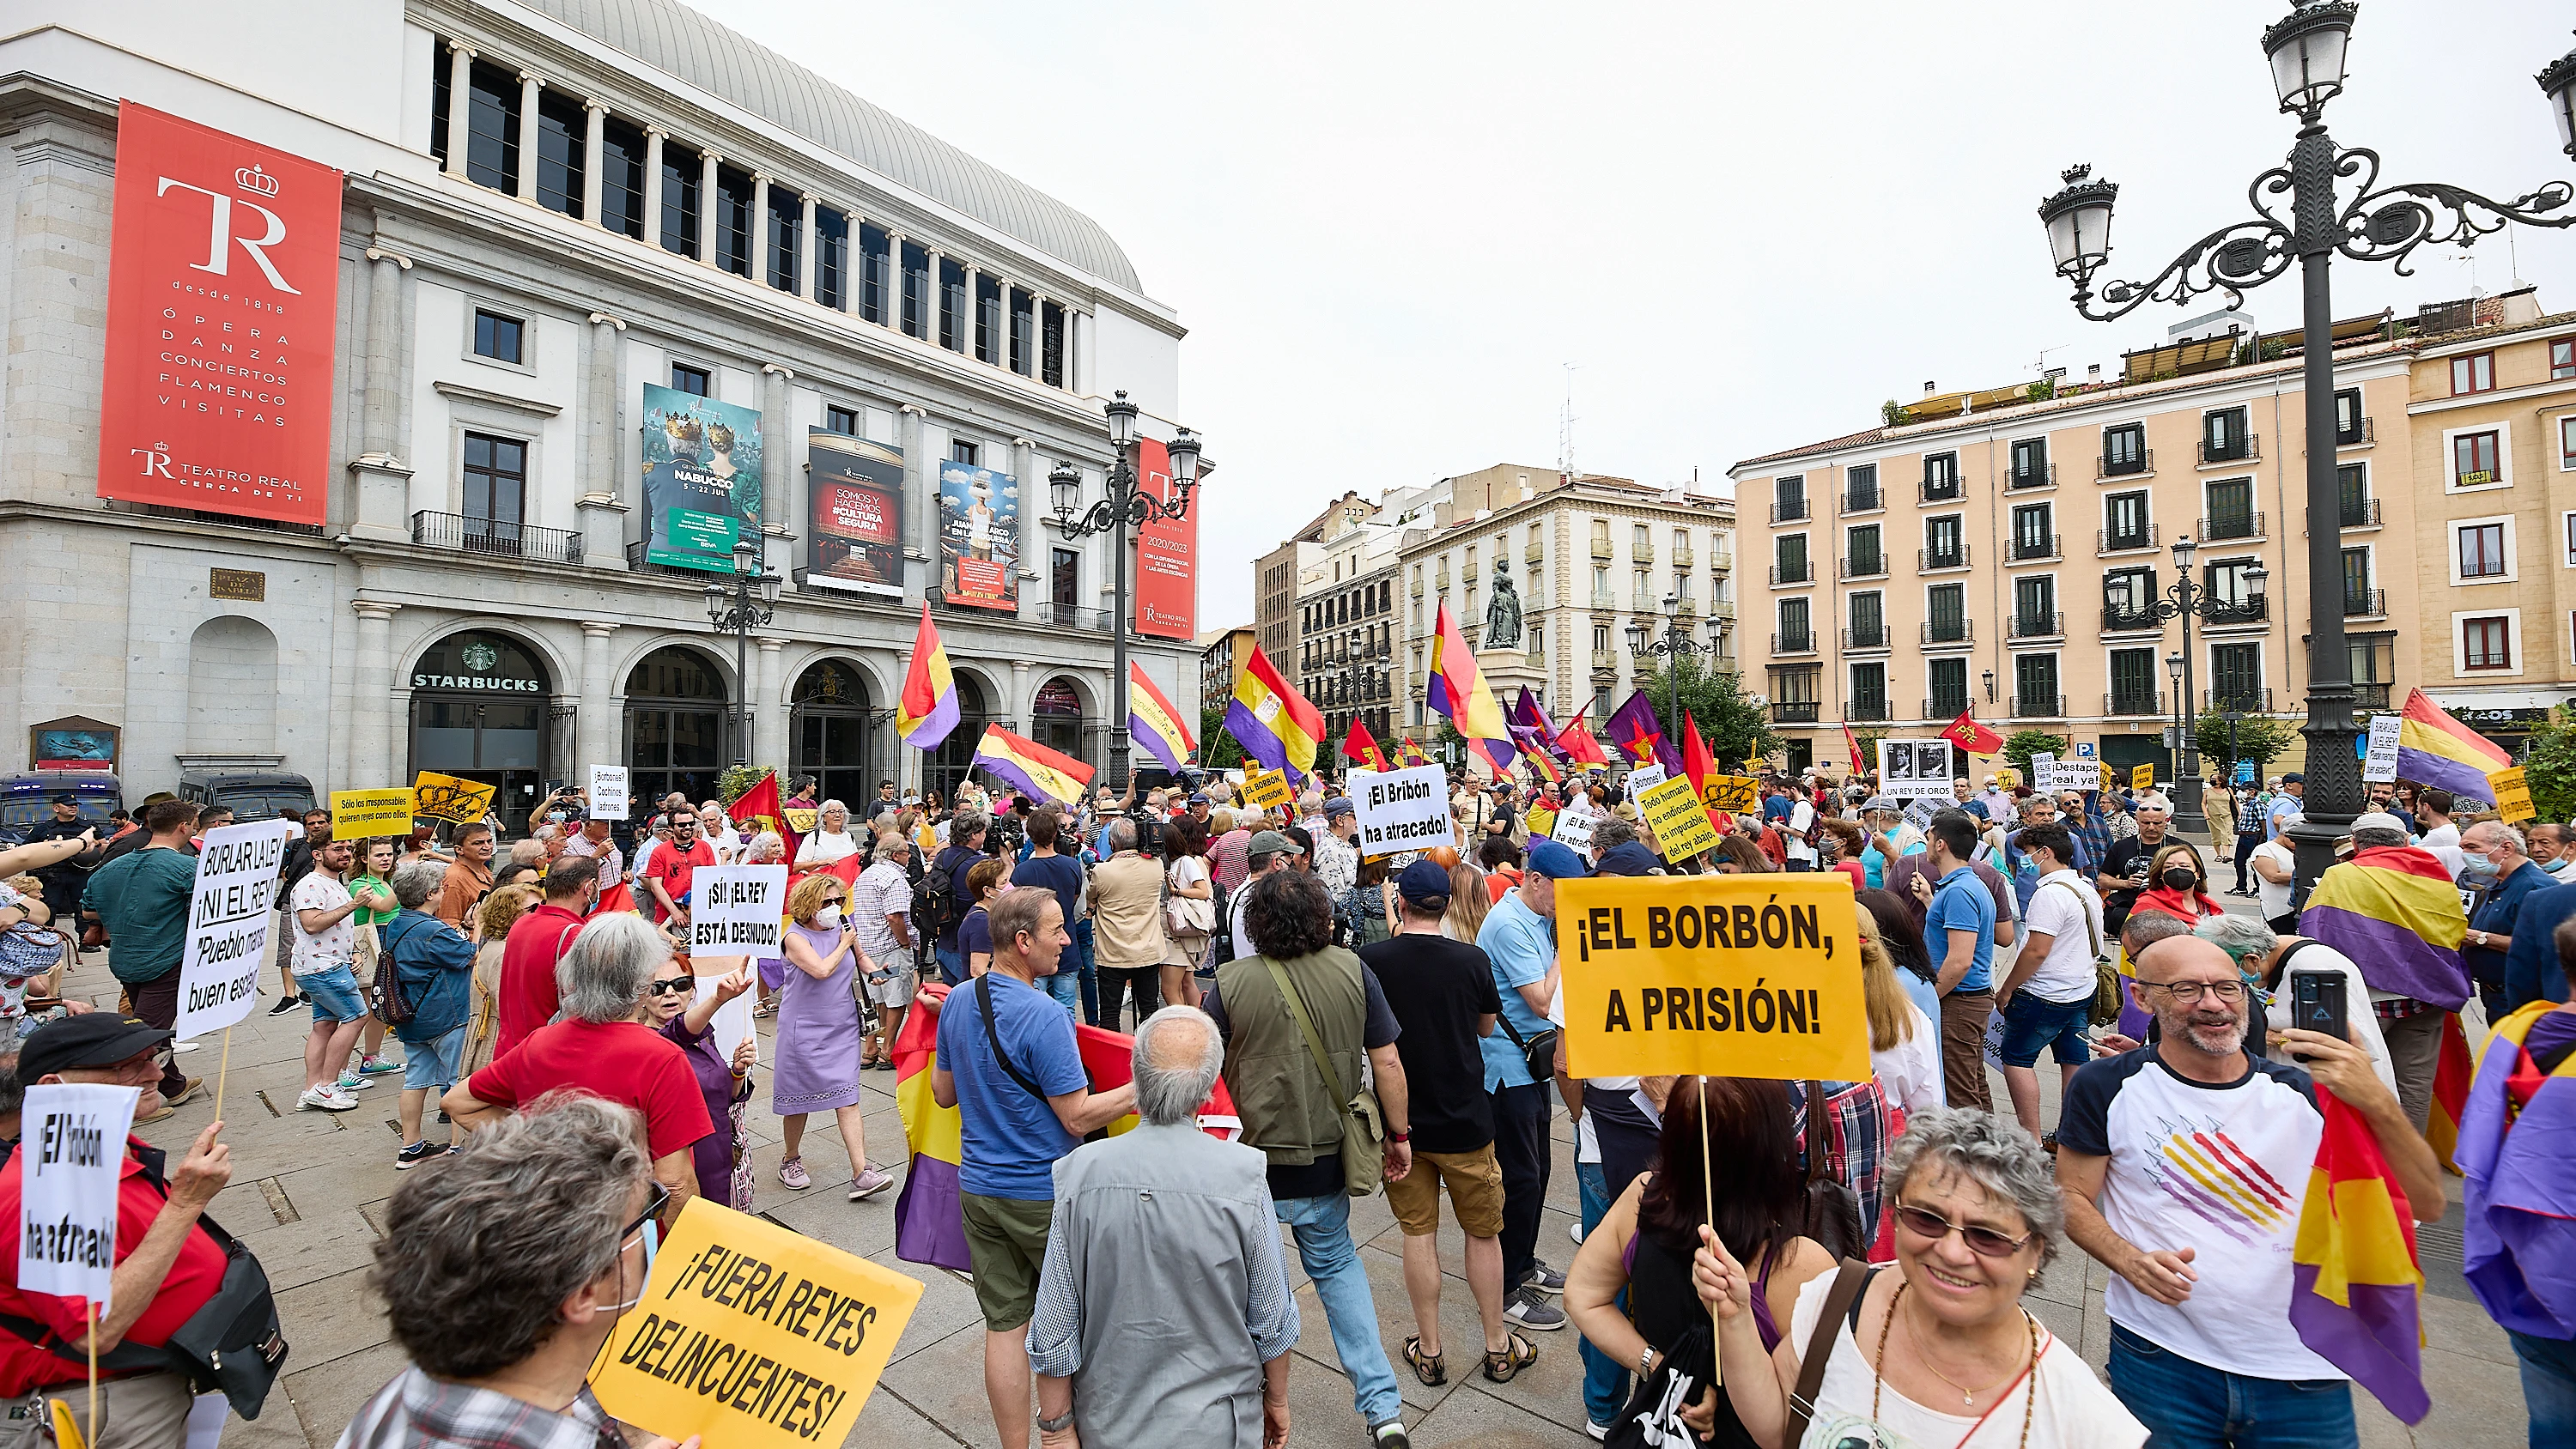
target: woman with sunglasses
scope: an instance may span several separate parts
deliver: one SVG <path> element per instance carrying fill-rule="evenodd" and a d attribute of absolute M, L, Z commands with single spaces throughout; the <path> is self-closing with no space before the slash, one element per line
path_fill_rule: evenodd
<path fill-rule="evenodd" d="M 2094 1375 L 2075 1347 L 2059 1340 L 2021 1305 L 2021 1297 L 2056 1251 L 2065 1216 L 2048 1157 L 2028 1134 L 2007 1120 L 1969 1108 L 1920 1113 L 1888 1157 L 1887 1193 L 1894 1219 L 1895 1266 L 1869 1268 L 1847 1310 L 1821 1323 L 1839 1274 L 1821 1274 L 1806 1284 L 1777 1346 L 1765 1342 L 1752 1311 L 1754 1281 L 1724 1239 L 1703 1233 L 1692 1271 L 1699 1300 L 1717 1315 L 1725 1395 L 1754 1441 L 1766 1445 L 1825 1443 L 1952 1445 L 1970 1449 L 2136 1449 L 2147 1431 Z M 1809 1413 L 1791 1418 L 1805 1360 L 1817 1352 L 1826 1357 Z"/>
<path fill-rule="evenodd" d="M 807 1116 L 814 1111 L 833 1111 L 851 1167 L 850 1202 L 872 1197 L 893 1185 L 894 1177 L 867 1162 L 860 1108 L 864 1030 L 859 1007 L 859 973 L 878 969 L 858 948 L 854 927 L 845 918 L 848 887 L 835 875 L 819 872 L 800 879 L 788 892 L 787 907 L 791 921 L 782 943 L 788 971 L 778 994 L 773 1111 L 782 1118 L 783 1156 L 778 1175 L 785 1185 L 801 1191 L 813 1185 L 800 1153 Z"/>
<path fill-rule="evenodd" d="M 713 1131 L 692 1145 L 692 1164 L 702 1196 L 744 1212 L 752 1207 L 752 1177 L 743 1169 L 749 1150 L 742 1129 L 743 1112 L 753 1092 L 751 1070 L 757 1056 L 754 1035 L 730 1044 L 716 1042 L 713 1022 L 718 1009 L 750 988 L 752 975 L 743 958 L 711 959 L 704 964 L 711 969 L 734 968 L 714 981 L 713 991 L 701 998 L 697 995 L 693 963 L 687 955 L 674 955 L 658 965 L 636 1017 L 682 1049 L 706 1102 Z"/>

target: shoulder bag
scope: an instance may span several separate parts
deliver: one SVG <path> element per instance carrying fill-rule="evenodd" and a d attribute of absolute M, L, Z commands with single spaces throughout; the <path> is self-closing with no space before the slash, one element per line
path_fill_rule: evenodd
<path fill-rule="evenodd" d="M 1384 1117 L 1375 1093 L 1365 1086 L 1347 1096 L 1297 989 L 1280 961 L 1264 956 L 1263 960 L 1299 1027 L 1328 1092 L 1336 1101 L 1343 1101 L 1343 1133 L 1340 1145 L 1348 1195 L 1363 1198 L 1376 1192 L 1384 1174 Z"/>
<path fill-rule="evenodd" d="M 1806 1166 L 1800 1232 L 1841 1259 L 1864 1255 L 1871 1242 L 1862 1232 L 1857 1195 L 1852 1188 L 1828 1172 L 1826 1144 L 1837 1125 L 1830 1099 L 1820 1081 L 1811 1080 L 1802 1083 L 1805 1094 Z"/>
<path fill-rule="evenodd" d="M 1170 934 L 1204 937 L 1214 928 L 1213 897 L 1202 899 L 1179 894 L 1171 889 L 1172 881 L 1167 870 L 1165 903 L 1166 927 Z M 1212 877 L 1202 868 L 1202 876 L 1212 887 Z"/>
<path fill-rule="evenodd" d="M 1497 1013 L 1497 1023 L 1523 1055 L 1526 1066 L 1534 1082 L 1544 1084 L 1553 1080 L 1560 1032 L 1552 1025 L 1525 1038 L 1511 1023 L 1509 1012 Z"/>
<path fill-rule="evenodd" d="M 2096 931 L 2092 913 L 2085 908 L 2084 891 L 2067 882 L 2055 882 L 2076 898 L 2080 917 L 2085 923 L 2088 941 L 2096 967 L 2096 991 L 2088 1012 L 2089 1023 L 2097 1026 L 2115 1023 L 2121 1016 L 2123 985 L 2120 975 L 2111 963 L 2103 959 L 2102 938 Z M 2108 907 L 2106 902 L 2104 909 L 2107 918 Z"/>
<path fill-rule="evenodd" d="M 1808 1340 L 1801 1347 L 1800 1373 L 1789 1400 L 1783 1446 L 1795 1446 L 1804 1438 L 1815 1409 L 1815 1397 L 1821 1390 L 1826 1368 L 1835 1348 L 1846 1317 L 1852 1315 L 1874 1271 L 1870 1264 L 1845 1256 L 1842 1261 Z"/>

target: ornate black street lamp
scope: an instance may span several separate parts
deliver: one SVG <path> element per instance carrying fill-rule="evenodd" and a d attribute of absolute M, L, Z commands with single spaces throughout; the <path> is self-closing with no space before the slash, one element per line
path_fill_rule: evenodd
<path fill-rule="evenodd" d="M 1679 595 L 1667 595 L 1662 602 L 1666 617 L 1666 630 L 1662 638 L 1654 638 L 1652 619 L 1633 615 L 1625 630 L 1632 657 L 1640 661 L 1656 656 L 1666 657 L 1670 661 L 1659 666 L 1668 675 L 1670 706 L 1665 728 L 1677 731 L 1683 721 L 1679 696 L 1681 658 L 1715 652 L 1715 646 L 1699 642 L 1684 625 L 1678 609 Z M 1668 741 L 1679 748 L 1678 735 Z"/>
<path fill-rule="evenodd" d="M 1168 500 L 1141 486 L 1135 462 L 1140 410 L 1121 389 L 1104 407 L 1113 453 L 1103 499 L 1078 513 L 1082 479 L 1071 462 L 1060 459 L 1049 474 L 1055 524 L 1069 541 L 1114 531 L 1113 658 L 1109 716 L 1113 722 L 1122 720 L 1128 686 L 1127 638 L 1131 600 L 1129 531 L 1151 522 L 1179 519 L 1187 515 L 1191 494 L 1203 469 L 1199 440 L 1185 428 L 1166 446 L 1172 480 Z M 1124 724 L 1115 724 L 1109 733 L 1107 786 L 1122 793 L 1129 780 L 1130 739 Z"/>
<path fill-rule="evenodd" d="M 737 647 L 737 667 L 734 692 L 736 716 L 733 763 L 738 766 L 748 765 L 752 757 L 754 720 L 751 683 L 747 672 L 749 643 L 754 630 L 770 625 L 782 585 L 780 576 L 763 568 L 759 541 L 754 535 L 738 535 L 732 553 L 734 567 L 731 585 L 709 583 L 704 589 L 711 624 L 717 632 L 734 634 Z"/>
<path fill-rule="evenodd" d="M 2378 185 L 2379 157 L 2365 148 L 2338 148 L 2321 122 L 2322 107 L 2343 88 L 2347 47 L 2358 7 L 2354 0 L 2312 0 L 2269 27 L 2262 36 L 2282 112 L 2299 116 L 2301 126 L 2286 164 L 2258 174 L 2247 193 L 2256 216 L 2210 233 L 2147 282 L 2112 281 L 2095 291 L 2094 275 L 2107 262 L 2114 183 L 2091 180 L 2088 165 L 2064 172 L 2065 188 L 2039 206 L 2058 272 L 2073 282 L 2075 308 L 2087 320 L 2111 321 L 2152 300 L 2187 304 L 2194 296 L 2221 291 L 2235 307 L 2243 290 L 2283 276 L 2295 257 L 2302 271 L 2307 517 L 2321 521 L 2341 515 L 2336 470 L 2329 264 L 2336 252 L 2354 261 L 2386 261 L 2410 276 L 2409 258 L 2419 246 L 2467 245 L 2513 221 L 2554 228 L 2576 224 L 2576 216 L 2546 217 L 2576 198 L 2576 187 L 2558 180 L 2505 204 L 2442 182 Z M 2310 528 L 2310 666 L 2304 733 L 2307 743 L 2304 823 L 2293 828 L 2298 902 L 2332 860 L 2334 847 L 2362 806 L 2354 699 L 2344 628 L 2339 535 L 2331 528 Z M 2576 51 L 2537 76 L 2571 157 L 2576 157 Z"/>

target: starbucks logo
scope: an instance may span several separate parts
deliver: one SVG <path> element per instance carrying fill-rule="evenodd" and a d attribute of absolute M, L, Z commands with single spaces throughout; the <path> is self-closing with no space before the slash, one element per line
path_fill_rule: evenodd
<path fill-rule="evenodd" d="M 499 653 L 492 645 L 478 641 L 466 644 L 460 652 L 460 659 L 467 670 L 474 673 L 488 673 L 499 663 Z"/>

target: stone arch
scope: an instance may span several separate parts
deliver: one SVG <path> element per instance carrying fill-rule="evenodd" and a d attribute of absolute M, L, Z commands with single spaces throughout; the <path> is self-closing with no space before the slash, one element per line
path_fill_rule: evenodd
<path fill-rule="evenodd" d="M 262 622 L 245 616 L 226 614 L 204 620 L 190 636 L 188 651 L 188 702 L 186 739 L 191 754 L 273 756 L 279 753 L 277 722 L 279 647 L 275 634 Z"/>

